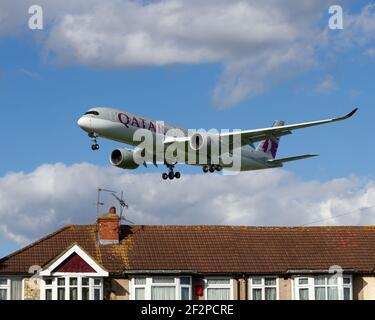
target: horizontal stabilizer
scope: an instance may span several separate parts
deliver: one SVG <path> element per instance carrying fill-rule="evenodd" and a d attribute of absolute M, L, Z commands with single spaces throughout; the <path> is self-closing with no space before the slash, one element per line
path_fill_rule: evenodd
<path fill-rule="evenodd" d="M 275 165 L 281 165 L 285 162 L 288 162 L 293 161 L 305 159 L 307 158 L 319 156 L 318 154 L 304 154 L 306 155 L 302 155 L 289 157 L 277 159 L 271 159 L 267 161 L 269 163 Z"/>

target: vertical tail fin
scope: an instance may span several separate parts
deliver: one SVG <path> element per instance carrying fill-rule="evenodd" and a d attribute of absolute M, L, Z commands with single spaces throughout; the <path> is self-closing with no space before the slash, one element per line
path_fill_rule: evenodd
<path fill-rule="evenodd" d="M 256 150 L 259 151 L 263 152 L 269 155 L 274 159 L 275 159 L 277 152 L 279 144 L 280 138 L 276 137 L 272 135 L 268 135 L 266 139 L 259 144 Z M 278 120 L 273 123 L 272 127 L 280 126 L 284 126 L 284 121 L 282 121 Z"/>

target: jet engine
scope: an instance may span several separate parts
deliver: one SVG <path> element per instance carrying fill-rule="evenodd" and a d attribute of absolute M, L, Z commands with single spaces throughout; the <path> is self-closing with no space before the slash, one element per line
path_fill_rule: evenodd
<path fill-rule="evenodd" d="M 215 143 L 220 142 L 218 141 L 214 140 L 220 138 L 217 136 L 213 136 L 209 134 L 199 132 L 195 132 L 191 137 L 189 143 L 191 149 L 195 151 L 204 152 L 202 153 L 209 152 L 210 152 L 212 146 L 214 142 Z"/>
<path fill-rule="evenodd" d="M 117 149 L 113 150 L 110 156 L 110 161 L 113 166 L 124 169 L 135 169 L 140 165 L 135 162 L 134 157 L 134 153 L 135 151 L 127 149 Z"/>

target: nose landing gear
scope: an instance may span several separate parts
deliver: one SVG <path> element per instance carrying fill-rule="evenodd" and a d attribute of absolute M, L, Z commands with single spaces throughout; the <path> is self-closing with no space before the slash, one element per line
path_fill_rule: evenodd
<path fill-rule="evenodd" d="M 163 173 L 162 176 L 163 180 L 167 180 L 169 178 L 171 180 L 175 178 L 178 179 L 181 177 L 181 173 L 177 171 L 178 172 L 174 172 L 174 170 L 175 164 L 170 164 L 166 163 L 166 165 L 169 170 L 169 172 L 167 173 Z"/>
<path fill-rule="evenodd" d="M 92 132 L 91 131 L 88 135 L 91 139 L 92 143 L 91 148 L 93 151 L 98 150 L 99 150 L 99 144 L 97 143 L 97 139 L 98 137 L 96 133 Z"/>

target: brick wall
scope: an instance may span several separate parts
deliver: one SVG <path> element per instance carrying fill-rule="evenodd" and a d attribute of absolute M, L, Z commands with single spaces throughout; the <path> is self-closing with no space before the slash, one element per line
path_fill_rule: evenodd
<path fill-rule="evenodd" d="M 117 215 L 112 213 L 108 213 L 101 216 L 97 219 L 97 229 L 100 242 L 101 241 L 119 242 L 119 227 L 120 219 Z"/>

